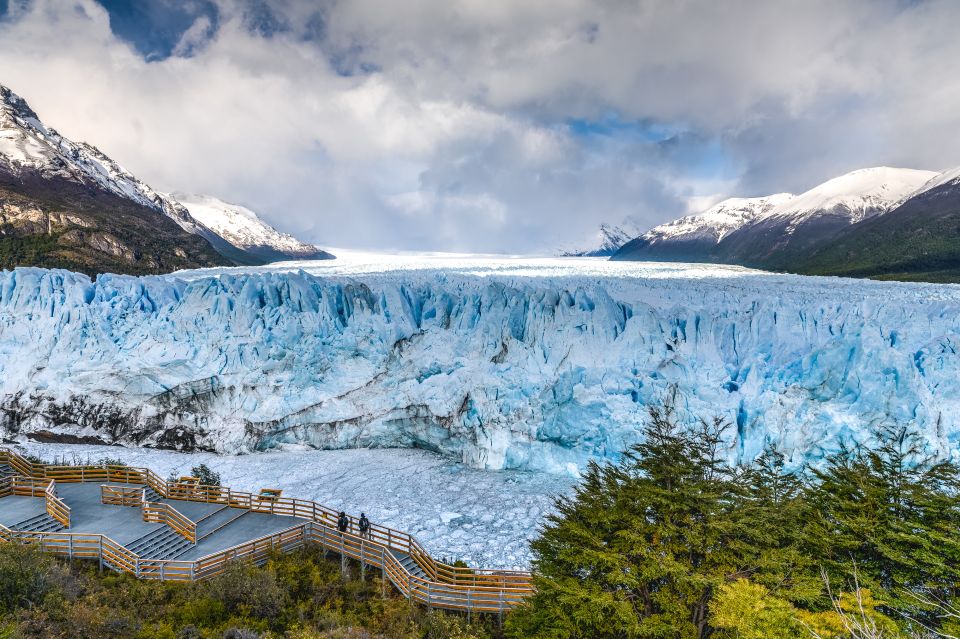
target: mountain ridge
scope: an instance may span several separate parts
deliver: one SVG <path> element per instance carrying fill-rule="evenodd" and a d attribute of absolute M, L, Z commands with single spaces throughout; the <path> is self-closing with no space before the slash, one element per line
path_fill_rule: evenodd
<path fill-rule="evenodd" d="M 873 167 L 849 172 L 826 181 L 798 195 L 781 194 L 764 198 L 731 198 L 698 215 L 684 217 L 656 227 L 625 244 L 611 259 L 616 260 L 647 260 L 725 263 L 772 270 L 802 273 L 837 274 L 844 270 L 840 264 L 827 265 L 840 259 L 821 257 L 818 265 L 810 261 L 814 255 L 834 255 L 825 249 L 832 243 L 847 241 L 872 221 L 885 217 L 926 190 L 945 175 L 930 171 L 887 167 Z M 738 202 L 753 203 L 780 196 L 780 201 L 762 213 L 723 218 L 714 209 Z M 879 264 L 863 272 L 871 274 L 884 270 Z M 887 242 L 879 237 L 874 239 L 882 245 Z"/>
<path fill-rule="evenodd" d="M 71 141 L 43 123 L 26 101 L 7 87 L 0 86 L 0 268 L 28 265 L 74 268 L 89 274 L 110 270 L 123 273 L 140 274 L 174 269 L 235 264 L 253 265 L 288 259 L 330 259 L 332 255 L 270 228 L 251 211 L 257 223 L 246 223 L 259 229 L 261 244 L 237 245 L 229 240 L 237 235 L 224 223 L 216 231 L 197 219 L 183 203 L 150 187 L 92 144 Z M 176 232 L 163 219 L 171 220 L 183 233 Z M 129 223 L 137 232 L 129 233 L 121 226 Z M 45 215 L 46 224 L 36 222 Z"/>

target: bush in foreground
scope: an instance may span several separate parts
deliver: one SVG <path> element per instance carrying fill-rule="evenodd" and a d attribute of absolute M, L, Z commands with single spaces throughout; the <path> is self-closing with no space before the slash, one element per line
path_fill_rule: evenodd
<path fill-rule="evenodd" d="M 95 563 L 78 561 L 71 564 L 50 557 L 29 546 L 0 544 L 0 639 L 120 639 L 335 639 L 385 638 L 412 639 L 484 639 L 496 636 L 494 619 L 476 620 L 471 624 L 461 615 L 424 611 L 389 589 L 385 599 L 377 571 L 368 570 L 366 581 L 341 577 L 339 559 L 326 560 L 323 551 L 312 547 L 289 555 L 274 555 L 263 568 L 236 561 L 220 576 L 191 585 L 144 581 L 111 572 L 98 573 Z M 349 574 L 360 575 L 359 567 L 353 566 Z"/>

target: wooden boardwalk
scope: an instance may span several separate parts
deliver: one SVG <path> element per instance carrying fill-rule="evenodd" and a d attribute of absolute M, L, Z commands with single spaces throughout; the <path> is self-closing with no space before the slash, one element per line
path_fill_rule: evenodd
<path fill-rule="evenodd" d="M 288 552 L 307 544 L 315 544 L 380 571 L 406 597 L 430 607 L 477 612 L 503 612 L 517 605 L 533 592 L 531 577 L 527 572 L 468 569 L 447 565 L 432 558 L 413 536 L 373 524 L 367 538 L 360 537 L 357 520 L 351 517 L 349 531 L 342 534 L 336 527 L 338 512 L 311 501 L 234 491 L 229 488 L 163 480 L 149 469 L 120 466 L 55 466 L 32 463 L 9 449 L 0 448 L 0 541 L 38 544 L 43 550 L 66 557 L 96 559 L 104 567 L 145 579 L 188 581 L 203 579 L 219 573 L 228 561 L 239 558 L 261 564 L 274 551 Z"/>

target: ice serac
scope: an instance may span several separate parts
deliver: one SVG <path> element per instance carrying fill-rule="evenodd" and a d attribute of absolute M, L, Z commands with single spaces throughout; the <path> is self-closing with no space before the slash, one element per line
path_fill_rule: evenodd
<path fill-rule="evenodd" d="M 502 265 L 482 272 L 474 268 L 349 274 L 311 274 L 303 271 L 154 277 L 102 276 L 95 281 L 69 272 L 25 269 L 0 274 L 0 425 L 6 438 L 147 445 L 234 453 L 296 444 L 319 448 L 418 447 L 443 452 L 478 467 L 574 470 L 592 456 L 615 457 L 638 438 L 647 406 L 673 397 L 684 420 L 719 414 L 729 419 L 728 452 L 732 458 L 750 458 L 770 442 L 778 444 L 795 464 L 817 459 L 844 442 L 863 442 L 880 423 L 903 423 L 919 430 L 938 451 L 957 454 L 960 437 L 960 288 L 762 274 L 733 267 L 686 267 L 585 261 L 592 272 Z"/>

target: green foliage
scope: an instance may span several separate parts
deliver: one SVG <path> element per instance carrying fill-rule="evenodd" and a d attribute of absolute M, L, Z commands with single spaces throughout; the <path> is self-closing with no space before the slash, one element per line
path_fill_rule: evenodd
<path fill-rule="evenodd" d="M 529 605 L 512 616 L 508 628 L 513 636 L 562 637 L 702 637 L 708 633 L 708 608 L 712 593 L 732 575 L 749 573 L 761 562 L 755 547 L 747 541 L 757 532 L 750 528 L 755 513 L 739 509 L 745 480 L 721 460 L 721 435 L 726 425 L 721 421 L 704 422 L 692 433 L 676 427 L 670 410 L 653 409 L 641 444 L 629 451 L 620 465 L 590 466 L 572 502 L 561 502 L 541 537 L 533 542 L 537 591 Z"/>
<path fill-rule="evenodd" d="M 835 583 L 850 582 L 855 567 L 862 583 L 895 608 L 907 610 L 931 623 L 935 621 L 908 593 L 924 592 L 944 600 L 952 596 L 960 581 L 960 502 L 960 467 L 926 453 L 922 441 L 904 427 L 883 427 L 876 432 L 877 444 L 872 450 L 842 452 L 829 459 L 825 469 L 812 471 L 815 479 L 807 497 L 815 507 L 808 531 L 810 552 L 818 557 Z"/>
<path fill-rule="evenodd" d="M 58 235 L 38 234 L 39 235 L 11 236 L 0 235 L 0 269 L 11 269 L 19 265 L 45 265 L 55 266 L 51 256 L 58 246 Z"/>
<path fill-rule="evenodd" d="M 718 631 L 716 636 L 734 639 L 791 639 L 804 635 L 805 628 L 799 617 L 796 609 L 787 601 L 773 596 L 765 586 L 751 583 L 745 579 L 738 580 L 724 584 L 719 588 L 710 605 L 710 623 Z"/>
<path fill-rule="evenodd" d="M 256 637 L 266 639 L 372 638 L 423 639 L 487 639 L 495 634 L 496 621 L 487 619 L 471 624 L 461 615 L 427 611 L 410 603 L 388 588 L 386 598 L 377 572 L 369 569 L 366 580 L 342 578 L 339 559 L 327 561 L 320 549 L 308 548 L 289 555 L 275 555 L 262 568 L 241 562 L 232 563 L 221 576 L 190 585 L 138 580 L 130 576 L 109 572 L 99 573 L 92 561 L 67 564 L 29 547 L 0 543 L 0 607 L 0 638 L 44 638 L 215 639 Z M 359 566 L 353 564 L 349 574 L 359 577 Z"/>
<path fill-rule="evenodd" d="M 515 637 L 573 638 L 599 637 L 674 638 L 807 636 L 798 629 L 814 630 L 824 637 L 894 636 L 942 626 L 946 616 L 914 595 L 921 593 L 949 602 L 960 586 L 960 467 L 927 454 L 923 442 L 904 428 L 878 428 L 874 448 L 840 453 L 828 459 L 824 467 L 803 475 L 786 471 L 783 455 L 771 448 L 749 465 L 738 469 L 722 462 L 720 435 L 726 425 L 716 419 L 691 430 L 677 427 L 669 408 L 652 410 L 642 443 L 627 453 L 619 464 L 591 465 L 572 500 L 559 500 L 556 513 L 533 544 L 536 594 L 507 620 L 508 634 Z M 849 593 L 855 593 L 861 621 L 871 629 L 857 634 L 838 627 L 850 620 Z M 848 594 L 832 596 L 829 583 Z"/>
<path fill-rule="evenodd" d="M 201 463 L 191 469 L 191 475 L 199 479 L 201 484 L 211 486 L 221 486 L 221 479 L 220 474 L 212 470 L 205 464 Z"/>

